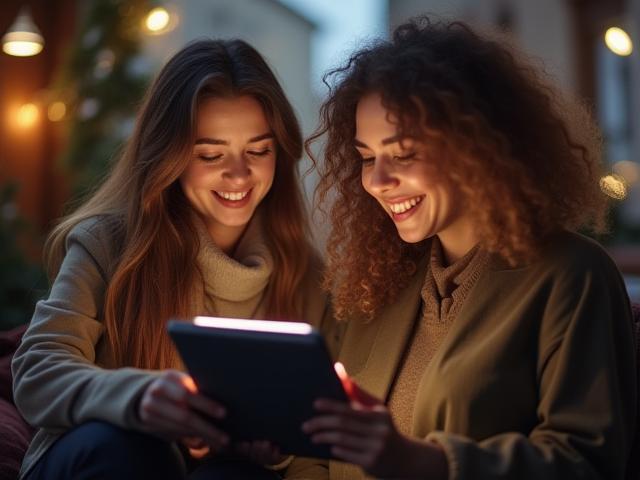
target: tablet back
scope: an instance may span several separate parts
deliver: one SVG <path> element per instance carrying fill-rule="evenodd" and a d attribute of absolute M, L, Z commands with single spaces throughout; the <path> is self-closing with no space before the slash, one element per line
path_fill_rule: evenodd
<path fill-rule="evenodd" d="M 282 453 L 324 458 L 331 458 L 328 446 L 311 444 L 310 437 L 301 431 L 302 423 L 317 414 L 312 405 L 314 400 L 321 397 L 347 401 L 347 397 L 336 374 L 323 338 L 317 331 L 312 329 L 307 334 L 299 334 L 198 326 L 186 321 L 170 321 L 168 330 L 189 372 L 202 392 L 223 404 L 227 410 L 227 418 L 218 424 L 231 436 L 232 441 L 253 440 L 268 440 L 279 446 Z M 231 320 L 255 325 L 257 321 Z"/>

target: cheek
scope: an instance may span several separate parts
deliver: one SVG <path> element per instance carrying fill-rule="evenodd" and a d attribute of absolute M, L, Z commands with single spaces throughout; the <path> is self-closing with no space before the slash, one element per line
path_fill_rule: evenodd
<path fill-rule="evenodd" d="M 211 177 L 214 173 L 212 170 L 208 169 L 206 165 L 190 165 L 182 174 L 180 177 L 180 182 L 184 192 L 185 189 L 191 189 L 208 188 Z"/>
<path fill-rule="evenodd" d="M 371 195 L 374 196 L 369 187 L 370 182 L 371 174 L 370 170 L 363 168 L 361 171 L 361 182 L 362 186 L 365 191 L 366 192 Z"/>
<path fill-rule="evenodd" d="M 259 166 L 254 170 L 255 174 L 259 176 L 262 181 L 270 186 L 272 185 L 275 174 L 276 166 L 276 158 L 271 158 L 263 163 L 259 164 Z"/>

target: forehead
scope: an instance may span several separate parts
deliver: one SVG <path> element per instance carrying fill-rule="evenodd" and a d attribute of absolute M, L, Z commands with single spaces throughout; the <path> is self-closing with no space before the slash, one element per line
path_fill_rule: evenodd
<path fill-rule="evenodd" d="M 359 100 L 356 110 L 356 138 L 366 143 L 380 143 L 381 140 L 396 135 L 398 129 L 395 122 L 395 118 L 382 104 L 381 96 L 377 93 L 370 93 L 365 95 Z"/>
<path fill-rule="evenodd" d="M 262 106 L 254 97 L 246 95 L 235 97 L 212 97 L 201 100 L 198 107 L 197 122 L 197 131 L 199 136 L 205 135 L 223 138 L 226 135 L 234 135 L 245 134 L 250 137 L 269 132 L 270 128 Z"/>

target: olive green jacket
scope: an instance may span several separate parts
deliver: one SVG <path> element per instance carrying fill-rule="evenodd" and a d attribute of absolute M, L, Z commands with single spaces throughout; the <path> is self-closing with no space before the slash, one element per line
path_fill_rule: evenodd
<path fill-rule="evenodd" d="M 516 480 L 623 479 L 636 424 L 637 406 L 636 369 L 631 311 L 623 280 L 613 262 L 596 243 L 578 234 L 562 233 L 547 247 L 540 260 L 526 267 L 511 269 L 495 258 L 469 294 L 451 329 L 425 371 L 419 386 L 413 414 L 413 436 L 441 444 L 449 464 L 449 480 L 511 479 Z M 393 305 L 389 305 L 370 324 L 355 320 L 348 323 L 340 354 L 347 370 L 363 388 L 386 400 L 421 307 L 421 290 L 428 265 L 425 260 L 408 286 Z M 339 462 L 296 458 L 287 471 L 286 479 L 355 479 L 365 477 L 361 469 Z"/>

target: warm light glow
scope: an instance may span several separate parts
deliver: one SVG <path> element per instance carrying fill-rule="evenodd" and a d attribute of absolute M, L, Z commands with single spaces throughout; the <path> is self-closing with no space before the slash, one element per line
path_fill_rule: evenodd
<path fill-rule="evenodd" d="M 623 178 L 618 175 L 614 174 L 610 174 L 605 176 L 600 179 L 600 187 L 603 192 L 610 197 L 617 200 L 622 200 L 626 198 L 627 194 L 627 187 L 625 182 Z"/>
<path fill-rule="evenodd" d="M 66 113 L 66 106 L 62 101 L 57 101 L 49 105 L 47 113 L 48 117 L 50 121 L 55 122 L 59 121 L 63 119 Z"/>
<path fill-rule="evenodd" d="M 613 172 L 621 176 L 629 186 L 636 184 L 640 179 L 640 164 L 632 161 L 624 160 L 615 163 L 612 168 Z"/>
<path fill-rule="evenodd" d="M 631 39 L 626 31 L 618 27 L 610 27 L 605 34 L 605 42 L 608 48 L 614 53 L 621 56 L 627 56 L 631 54 L 633 50 L 633 45 Z"/>
<path fill-rule="evenodd" d="M 18 109 L 16 118 L 16 122 L 18 126 L 24 128 L 28 128 L 34 125 L 37 121 L 39 116 L 39 112 L 37 106 L 32 103 L 28 103 L 23 105 Z"/>
<path fill-rule="evenodd" d="M 187 377 L 183 377 L 182 383 L 192 394 L 196 394 L 198 391 L 196 384 L 192 377 L 188 376 Z"/>
<path fill-rule="evenodd" d="M 303 335 L 309 334 L 313 331 L 311 325 L 299 322 L 272 321 L 264 320 L 252 320 L 231 318 L 213 317 L 198 316 L 193 319 L 194 324 L 200 326 L 226 329 L 237 330 L 275 333 L 281 333 Z"/>
<path fill-rule="evenodd" d="M 341 380 L 346 380 L 349 378 L 345 368 L 343 364 L 340 362 L 335 362 L 334 364 L 334 368 L 338 376 Z"/>
<path fill-rule="evenodd" d="M 15 40 L 13 41 L 5 41 L 2 47 L 3 51 L 8 54 L 14 56 L 26 57 L 35 55 L 41 52 L 43 48 L 43 43 L 21 40 Z"/>
<path fill-rule="evenodd" d="M 151 32 L 155 33 L 159 33 L 166 29 L 169 24 L 170 20 L 170 16 L 167 10 L 161 7 L 159 7 L 151 10 L 146 18 L 145 24 L 147 29 Z"/>
<path fill-rule="evenodd" d="M 355 392 L 354 384 L 349 377 L 344 366 L 341 362 L 334 362 L 334 369 L 340 381 L 345 392 L 349 398 L 353 399 Z"/>

